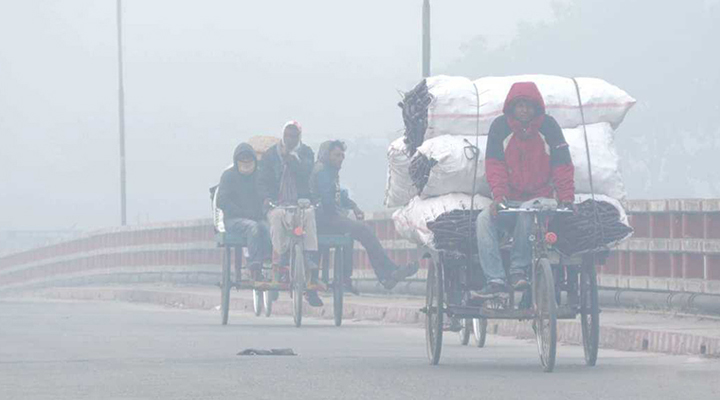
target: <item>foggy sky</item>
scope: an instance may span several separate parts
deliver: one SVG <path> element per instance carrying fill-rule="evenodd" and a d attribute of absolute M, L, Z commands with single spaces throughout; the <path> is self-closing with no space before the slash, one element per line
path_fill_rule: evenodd
<path fill-rule="evenodd" d="M 369 138 L 382 161 L 387 139 L 401 135 L 402 121 L 397 107 L 398 91 L 410 89 L 420 78 L 420 32 L 421 0 L 313 1 L 274 1 L 124 0 L 124 32 L 129 223 L 209 217 L 207 188 L 216 182 L 237 143 L 255 134 L 277 134 L 286 120 L 297 119 L 304 127 L 306 142 L 316 145 L 325 138 Z M 119 190 L 115 0 L 0 0 L 0 229 L 88 229 L 119 224 Z M 493 45 L 499 45 L 513 38 L 518 21 L 544 21 L 552 17 L 551 0 L 529 0 L 492 3 L 492 13 L 484 1 L 448 0 L 433 2 L 433 67 L 437 72 L 461 56 L 460 46 L 481 34 Z M 345 179 L 369 211 L 381 205 L 385 167 L 375 165 L 365 187 L 355 179 Z M 363 170 L 356 165 L 347 165 L 348 172 Z M 347 160 L 358 163 L 361 155 Z"/>

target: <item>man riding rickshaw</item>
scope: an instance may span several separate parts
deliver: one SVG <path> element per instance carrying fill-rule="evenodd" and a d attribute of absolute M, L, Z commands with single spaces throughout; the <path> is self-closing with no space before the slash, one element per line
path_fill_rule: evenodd
<path fill-rule="evenodd" d="M 512 246 L 510 253 L 509 284 L 517 290 L 529 288 L 527 273 L 532 261 L 532 247 L 529 239 L 532 226 L 532 216 L 528 214 L 498 214 L 498 210 L 504 206 L 519 207 L 524 203 L 540 198 L 556 198 L 561 207 L 571 208 L 574 200 L 574 170 L 568 146 L 560 127 L 553 117 L 546 114 L 544 101 L 536 85 L 532 82 L 520 82 L 513 85 L 505 101 L 504 114 L 496 118 L 492 124 L 488 136 L 485 165 L 487 179 L 492 191 L 493 201 L 477 218 L 477 237 L 480 262 L 488 284 L 477 294 L 481 297 L 494 296 L 506 292 L 507 280 L 500 253 L 500 231 L 512 232 Z"/>
<path fill-rule="evenodd" d="M 581 315 L 582 337 L 587 365 L 594 365 L 597 358 L 599 331 L 599 314 L 595 265 L 608 253 L 603 248 L 593 249 L 584 254 L 566 255 L 554 247 L 558 236 L 550 230 L 550 224 L 556 216 L 570 217 L 575 207 L 574 169 L 567 142 L 557 121 L 546 113 L 543 98 L 533 82 L 518 82 L 511 87 L 504 104 L 503 113 L 493 121 L 489 131 L 485 158 L 485 171 L 493 196 L 493 202 L 479 213 L 475 222 L 477 255 L 472 250 L 450 251 L 425 248 L 422 253 L 429 263 L 425 312 L 428 356 L 432 365 L 439 363 L 445 316 L 451 318 L 451 329 L 461 320 L 465 322 L 460 341 L 465 344 L 472 326 L 486 327 L 487 319 L 531 320 L 543 369 L 548 372 L 554 370 L 557 339 L 557 319 L 573 319 Z M 509 251 L 504 240 L 510 236 Z"/>

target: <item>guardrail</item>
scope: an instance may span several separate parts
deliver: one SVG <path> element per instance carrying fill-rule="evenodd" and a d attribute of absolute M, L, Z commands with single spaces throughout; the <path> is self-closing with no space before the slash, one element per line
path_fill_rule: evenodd
<path fill-rule="evenodd" d="M 720 293 L 720 199 L 699 200 L 698 199 L 677 200 L 627 201 L 625 206 L 635 233 L 632 239 L 619 247 L 608 260 L 607 264 L 600 269 L 602 286 L 625 288 L 665 290 L 685 292 Z"/>
<path fill-rule="evenodd" d="M 219 275 L 222 253 L 216 246 L 210 218 L 172 223 L 112 228 L 93 232 L 73 240 L 5 256 L 0 259 L 0 292 L 45 286 L 164 281 L 215 284 Z M 626 205 L 632 224 L 636 232 L 632 239 L 619 247 L 599 270 L 601 287 L 720 294 L 720 199 L 700 200 L 628 201 Z M 414 244 L 397 237 L 391 217 L 391 212 L 385 211 L 368 215 L 368 223 L 372 226 L 394 260 L 400 264 L 414 260 L 417 254 Z M 357 278 L 373 278 L 365 251 L 357 244 L 354 258 Z M 426 275 L 421 271 L 418 278 L 422 278 Z"/>

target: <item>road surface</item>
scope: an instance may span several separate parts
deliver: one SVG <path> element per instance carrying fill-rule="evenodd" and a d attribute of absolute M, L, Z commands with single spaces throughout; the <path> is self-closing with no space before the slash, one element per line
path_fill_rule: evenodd
<path fill-rule="evenodd" d="M 232 314 L 229 326 L 220 326 L 218 312 L 175 309 L 115 302 L 69 302 L 38 300 L 0 300 L 0 399 L 254 399 L 275 399 L 520 399 L 720 399 L 720 359 L 602 350 L 597 368 L 584 367 L 581 347 L 559 346 L 557 370 L 551 374 L 541 372 L 534 342 L 489 335 L 486 348 L 461 347 L 456 334 L 446 334 L 441 366 L 429 366 L 425 354 L 424 331 L 416 327 L 347 321 L 340 329 L 333 326 L 331 321 L 306 318 L 301 329 L 296 329 L 288 317 L 257 317 L 241 313 Z M 297 356 L 236 356 L 246 348 L 293 348 Z"/>

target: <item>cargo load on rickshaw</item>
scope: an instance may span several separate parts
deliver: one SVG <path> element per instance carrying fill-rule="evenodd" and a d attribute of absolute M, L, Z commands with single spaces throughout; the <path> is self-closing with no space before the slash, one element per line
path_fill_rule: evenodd
<path fill-rule="evenodd" d="M 603 264 L 610 249 L 633 235 L 622 202 L 627 196 L 613 137 L 635 100 L 620 88 L 597 78 L 569 78 L 541 75 L 503 76 L 473 80 L 462 77 L 439 76 L 425 79 L 404 95 L 401 104 L 406 133 L 391 144 L 388 150 L 389 164 L 385 203 L 388 207 L 399 207 L 393 214 L 396 231 L 405 238 L 419 245 L 428 266 L 426 313 L 427 350 L 432 365 L 439 362 L 443 329 L 460 330 L 462 343 L 466 344 L 471 329 L 484 338 L 483 328 L 491 318 L 531 320 L 543 367 L 547 372 L 554 368 L 557 336 L 557 319 L 581 317 L 586 361 L 589 366 L 596 363 L 599 331 L 596 266 Z M 505 296 L 476 297 L 475 293 L 488 294 L 488 286 L 498 284 L 495 279 L 489 279 L 480 260 L 488 257 L 477 232 L 482 225 L 480 216 L 484 210 L 488 220 L 512 218 L 515 222 L 515 240 L 508 234 L 498 244 L 507 278 L 516 264 L 518 220 L 525 221 L 526 229 L 520 236 L 531 257 L 526 287 L 513 278 L 500 290 Z M 507 180 L 508 176 L 532 179 L 546 169 L 553 179 L 539 184 L 537 193 L 516 191 L 514 201 L 507 201 L 505 194 L 513 190 L 497 185 L 498 177 Z M 509 145 L 514 146 L 511 162 L 526 162 L 524 150 L 529 159 L 547 160 L 549 167 L 538 164 L 538 171 L 520 172 L 504 158 Z M 516 108 L 521 102 L 533 119 L 521 122 Z M 526 98 L 527 90 L 512 99 L 508 92 L 528 89 L 540 99 Z M 531 140 L 543 142 L 545 157 L 529 144 Z M 563 179 L 556 179 L 555 171 L 562 171 Z M 503 135 L 498 142 L 498 132 L 504 129 Z"/>

